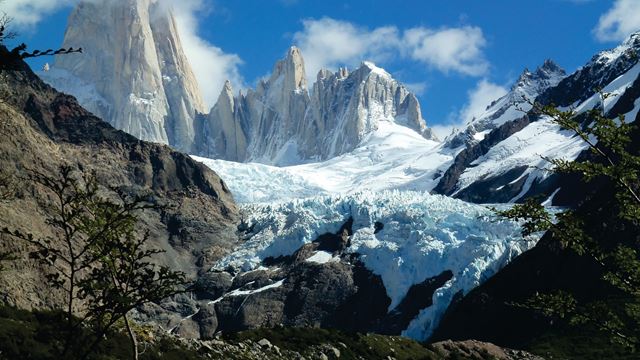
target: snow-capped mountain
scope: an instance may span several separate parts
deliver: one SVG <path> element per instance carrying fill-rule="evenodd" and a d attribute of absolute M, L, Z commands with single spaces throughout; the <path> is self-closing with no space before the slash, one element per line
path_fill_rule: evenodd
<path fill-rule="evenodd" d="M 183 50 L 173 14 L 163 8 L 154 0 L 124 0 L 120 1 L 83 1 L 76 6 L 69 18 L 63 46 L 83 47 L 85 56 L 58 56 L 50 73 L 42 73 L 45 79 L 61 90 L 77 96 L 82 105 L 116 127 L 144 140 L 170 144 L 183 151 L 190 151 L 194 138 L 194 120 L 196 112 L 205 112 L 197 82 Z"/>
<path fill-rule="evenodd" d="M 530 112 L 530 101 L 571 106 L 579 112 L 598 106 L 600 96 L 590 84 L 596 84 L 612 95 L 605 100 L 605 106 L 610 115 L 626 114 L 627 120 L 632 121 L 637 116 L 640 84 L 637 83 L 639 68 L 634 54 L 639 50 L 638 40 L 640 34 L 635 34 L 617 48 L 600 53 L 584 66 L 568 77 L 553 61 L 547 61 L 533 72 L 524 71 L 509 93 L 491 104 L 484 114 L 475 119 L 467 127 L 442 143 L 427 140 L 412 128 L 398 124 L 397 119 L 389 120 L 382 118 L 375 130 L 363 137 L 358 146 L 349 152 L 324 161 L 296 166 L 276 167 L 254 164 L 240 164 L 219 160 L 198 158 L 223 176 L 240 202 L 268 202 L 324 194 L 347 193 L 363 190 L 405 189 L 440 193 L 475 202 L 515 202 L 535 193 L 551 197 L 560 187 L 559 178 L 544 169 L 548 165 L 542 157 L 574 160 L 585 150 L 585 144 L 570 132 L 562 130 L 549 119 Z"/>
<path fill-rule="evenodd" d="M 545 169 L 549 165 L 542 157 L 575 160 L 585 148 L 585 144 L 570 131 L 563 131 L 547 117 L 530 112 L 525 113 L 514 113 L 513 118 L 502 118 L 502 124 L 482 136 L 482 140 L 459 152 L 451 165 L 435 188 L 436 192 L 475 202 L 514 202 L 535 194 L 554 195 L 559 186 L 558 177 Z M 628 121 L 635 120 L 638 112 L 639 82 L 640 67 L 637 54 L 640 50 L 640 33 L 635 33 L 615 49 L 604 51 L 595 56 L 584 66 L 562 80 L 555 86 L 549 87 L 535 99 L 539 103 L 571 108 L 578 113 L 602 106 L 610 117 L 625 114 Z M 602 102 L 598 89 L 611 95 Z"/>
<path fill-rule="evenodd" d="M 193 157 L 217 172 L 243 207 L 243 222 L 238 226 L 239 246 L 200 278 L 196 298 L 183 300 L 190 306 L 175 306 L 183 320 L 167 324 L 170 331 L 191 331 L 204 338 L 218 332 L 284 324 L 292 326 L 321 326 L 409 335 L 422 340 L 431 333 L 454 296 L 462 296 L 533 244 L 521 243 L 518 224 L 489 220 L 490 210 L 451 197 L 474 202 L 515 202 L 533 194 L 546 194 L 550 203 L 558 192 L 559 180 L 546 170 L 544 157 L 574 160 L 585 150 L 585 144 L 570 132 L 562 130 L 549 119 L 532 112 L 528 100 L 574 108 L 579 112 L 601 105 L 611 116 L 622 112 L 629 119 L 637 119 L 640 93 L 639 66 L 640 34 L 634 34 L 618 48 L 601 53 L 569 77 L 550 60 L 534 71 L 525 71 L 507 95 L 490 104 L 486 111 L 461 131 L 440 144 L 427 129 L 416 97 L 384 71 L 368 61 L 352 72 L 321 70 L 310 89 L 306 81 L 303 56 L 295 46 L 276 64 L 270 77 L 260 81 L 254 89 L 236 94 L 228 81 L 210 112 L 203 111 L 195 82 L 182 51 L 170 52 L 167 47 L 179 48 L 179 39 L 171 15 L 150 22 L 155 2 L 127 0 L 127 6 L 109 5 L 105 19 L 91 20 L 98 7 L 97 2 L 81 3 L 72 15 L 66 42 L 85 47 L 88 57 L 60 59 L 49 75 L 51 83 L 77 95 L 84 104 L 119 127 L 147 139 L 164 142 L 203 157 Z M 123 18 L 127 25 L 109 35 L 107 30 Z M 613 95 L 600 105 L 598 87 Z M 155 41 L 157 34 L 174 39 L 169 45 Z M 112 40 L 128 44 L 124 49 L 111 50 Z M 91 27 L 103 30 L 96 41 Z M 428 191 L 450 196 L 429 195 Z"/>
<path fill-rule="evenodd" d="M 298 48 L 292 46 L 283 60 L 277 62 L 270 78 L 259 82 L 256 89 L 234 97 L 230 82 L 226 83 L 215 106 L 202 122 L 202 137 L 196 140 L 195 153 L 206 157 L 241 162 L 254 162 L 282 166 L 325 160 L 354 150 L 364 139 L 378 128 L 381 121 L 391 122 L 414 130 L 427 139 L 434 138 L 422 117 L 419 103 L 414 95 L 382 69 L 369 62 L 365 62 L 350 74 L 345 68 L 333 73 L 327 70 L 321 70 L 310 92 L 307 87 L 303 57 Z"/>
<path fill-rule="evenodd" d="M 41 74 L 50 84 L 77 97 L 81 104 L 116 127 L 144 140 L 168 144 L 182 151 L 211 158 L 243 162 L 257 162 L 274 165 L 290 165 L 329 159 L 355 149 L 365 137 L 377 129 L 379 120 L 387 120 L 415 130 L 427 139 L 435 139 L 423 120 L 418 99 L 385 71 L 366 61 L 350 74 L 345 68 L 335 73 L 325 70 L 319 72 L 316 83 L 308 89 L 303 59 L 299 49 L 292 47 L 284 58 L 276 63 L 269 78 L 259 81 L 256 88 L 235 95 L 231 83 L 227 82 L 212 109 L 205 109 L 193 72 L 182 48 L 175 20 L 170 10 L 160 6 L 156 0 L 80 1 L 70 16 L 63 46 L 83 47 L 85 57 L 58 57 L 52 70 Z"/>
<path fill-rule="evenodd" d="M 490 132 L 507 122 L 523 116 L 533 107 L 530 103 L 546 90 L 557 85 L 562 79 L 566 77 L 566 72 L 551 60 L 546 60 L 543 65 L 532 72 L 526 68 L 507 94 L 491 103 L 486 109 L 484 113 L 473 119 L 467 127 L 446 140 L 448 146 L 452 148 L 472 145 L 482 140 Z"/>

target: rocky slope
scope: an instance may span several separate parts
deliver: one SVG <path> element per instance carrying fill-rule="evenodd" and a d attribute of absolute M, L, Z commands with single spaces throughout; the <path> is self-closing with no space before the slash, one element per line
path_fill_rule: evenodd
<path fill-rule="evenodd" d="M 183 50 L 173 14 L 162 7 L 155 0 L 124 0 L 120 1 L 84 1 L 77 5 L 69 17 L 63 47 L 82 47 L 85 55 L 80 57 L 57 56 L 52 72 L 42 74 L 60 90 L 77 96 L 83 106 L 115 127 L 144 140 L 168 144 L 182 151 L 190 151 L 195 137 L 194 120 L 196 113 L 205 113 L 205 109 L 197 82 Z"/>
<path fill-rule="evenodd" d="M 592 359 L 612 358 L 621 359 L 635 359 L 638 355 L 613 342 L 611 337 L 590 322 L 570 324 L 569 319 L 556 316 L 549 318 L 528 307 L 517 306 L 540 294 L 551 294 L 560 291 L 570 294 L 576 299 L 578 308 L 598 301 L 605 307 L 620 308 L 626 304 L 627 295 L 604 280 L 605 269 L 589 255 L 581 255 L 569 248 L 561 246 L 551 233 L 547 233 L 536 246 L 516 259 L 484 284 L 467 294 L 460 293 L 449 308 L 432 340 L 451 339 L 475 339 L 492 342 L 501 345 L 533 350 L 543 355 L 547 354 L 555 358 Z M 619 243 L 636 248 L 640 240 L 640 230 L 637 223 L 623 220 L 619 217 L 620 207 L 614 200 L 613 185 L 603 181 L 596 181 L 588 184 L 573 182 L 573 186 L 581 189 L 580 197 L 582 201 L 574 212 L 583 219 L 586 233 L 604 249 L 614 249 Z M 637 128 L 633 136 L 631 151 L 640 154 L 640 132 Z M 614 318 L 603 309 L 603 321 Z M 640 123 L 640 116 L 635 116 L 635 124 Z"/>
<path fill-rule="evenodd" d="M 487 108 L 484 113 L 473 119 L 466 128 L 446 139 L 446 146 L 452 148 L 463 146 L 467 147 L 472 146 L 483 140 L 486 135 L 506 122 L 511 121 L 524 116 L 527 111 L 531 110 L 532 105 L 528 102 L 532 102 L 547 89 L 557 86 L 560 81 L 566 77 L 566 72 L 551 60 L 546 60 L 543 64 L 532 72 L 526 68 L 507 94 L 491 103 Z"/>
<path fill-rule="evenodd" d="M 165 146 L 146 142 L 113 128 L 81 107 L 73 97 L 59 93 L 39 79 L 23 61 L 13 59 L 4 47 L 0 47 L 0 135 L 0 168 L 5 176 L 24 177 L 29 169 L 52 175 L 56 173 L 60 164 L 68 164 L 85 171 L 95 170 L 101 185 L 117 187 L 133 195 L 151 193 L 151 200 L 168 205 L 166 209 L 141 213 L 142 225 L 151 232 L 151 244 L 166 251 L 159 261 L 194 277 L 199 271 L 229 252 L 238 242 L 235 232 L 238 215 L 235 203 L 225 184 L 215 173 L 183 154 L 176 152 Z M 55 236 L 45 222 L 50 194 L 42 188 L 25 180 L 20 182 L 14 198 L 0 204 L 1 226 L 41 235 Z M 30 308 L 52 306 L 57 296 L 47 291 L 41 268 L 29 261 L 16 261 L 1 279 L 4 302 Z M 0 247 L 5 250 L 24 250 L 24 244 L 3 237 Z"/>
<path fill-rule="evenodd" d="M 437 360 L 469 359 L 480 360 L 544 360 L 541 357 L 522 351 L 499 347 L 492 344 L 475 341 L 464 341 L 456 342 L 448 341 L 425 345 L 419 344 L 406 338 L 375 335 L 357 335 L 317 329 L 281 329 L 251 331 L 228 337 L 205 341 L 186 341 L 186 346 L 195 349 L 215 359 L 290 359 L 336 360 L 340 359 L 367 360 L 409 360 L 414 359 Z"/>
<path fill-rule="evenodd" d="M 520 80 L 543 79 L 541 83 L 524 91 L 519 89 L 519 84 L 504 98 L 497 101 L 487 112 L 488 118 L 476 120 L 469 128 L 449 141 L 452 146 L 466 143 L 466 147 L 457 154 L 452 164 L 443 175 L 434 191 L 473 202 L 515 202 L 537 194 L 549 197 L 559 189 L 561 180 L 543 169 L 547 164 L 542 156 L 556 158 L 560 157 L 572 160 L 580 157 L 585 145 L 569 131 L 564 131 L 544 117 L 532 111 L 525 113 L 514 111 L 513 105 L 508 105 L 507 111 L 493 121 L 494 116 L 501 113 L 500 107 L 505 100 L 522 92 L 532 100 L 533 95 L 539 93 L 535 99 L 539 103 L 573 108 L 579 114 L 599 106 L 612 117 L 622 114 L 634 119 L 640 107 L 637 103 L 638 95 L 636 82 L 640 73 L 637 54 L 640 49 L 640 33 L 635 33 L 615 49 L 604 51 L 594 57 L 584 66 L 574 73 L 564 78 L 561 71 L 549 63 L 538 70 L 534 79 L 527 76 Z M 488 121 L 492 125 L 482 132 L 476 133 L 474 127 Z M 598 88 L 611 95 L 602 103 Z M 566 188 L 557 194 L 562 198 L 562 192 L 570 190 Z"/>

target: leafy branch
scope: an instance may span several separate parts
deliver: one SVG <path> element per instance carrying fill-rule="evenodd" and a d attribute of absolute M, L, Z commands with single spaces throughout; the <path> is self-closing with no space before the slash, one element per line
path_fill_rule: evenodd
<path fill-rule="evenodd" d="M 640 257 L 636 248 L 638 243 L 630 244 L 618 239 L 603 239 L 601 235 L 596 238 L 591 234 L 604 234 L 612 231 L 604 218 L 597 217 L 606 210 L 600 206 L 594 214 L 587 215 L 569 210 L 557 214 L 555 219 L 538 200 L 531 198 L 504 211 L 495 210 L 499 216 L 524 222 L 522 232 L 523 236 L 542 231 L 549 231 L 560 245 L 592 260 L 602 269 L 603 279 L 614 288 L 627 295 L 623 313 L 602 301 L 597 301 L 581 304 L 570 293 L 537 294 L 523 303 L 514 305 L 530 309 L 549 317 L 569 319 L 571 324 L 593 324 L 599 329 L 611 335 L 613 340 L 635 349 L 639 342 L 638 329 L 640 322 L 640 284 Z M 640 224 L 640 157 L 631 148 L 632 136 L 635 126 L 626 122 L 624 115 L 613 118 L 607 117 L 604 111 L 605 100 L 612 95 L 600 92 L 600 106 L 580 114 L 573 109 L 561 110 L 552 105 L 544 105 L 526 100 L 531 106 L 531 112 L 548 118 L 562 129 L 570 131 L 584 142 L 593 156 L 588 160 L 577 162 L 560 159 L 543 158 L 552 165 L 551 172 L 577 174 L 586 182 L 605 178 L 613 192 L 612 198 L 607 200 L 617 209 L 617 222 L 623 227 L 636 229 Z"/>
<path fill-rule="evenodd" d="M 50 272 L 46 276 L 48 283 L 65 294 L 66 338 L 61 350 L 61 357 L 79 356 L 83 358 L 89 355 L 120 320 L 125 322 L 131 342 L 133 358 L 137 358 L 137 343 L 127 316 L 130 311 L 148 302 L 155 302 L 183 291 L 186 282 L 184 274 L 154 263 L 153 258 L 164 251 L 148 247 L 149 232 L 140 235 L 137 229 L 139 212 L 160 207 L 148 202 L 142 196 L 132 197 L 114 188 L 109 189 L 118 194 L 115 200 L 101 195 L 106 190 L 99 186 L 95 173 L 80 173 L 70 166 L 62 165 L 55 177 L 36 171 L 30 171 L 28 179 L 53 194 L 53 201 L 50 207 L 47 222 L 57 237 L 37 237 L 31 234 L 5 228 L 0 232 L 22 240 L 33 248 L 29 255 L 49 268 Z M 93 338 L 77 341 L 78 334 L 82 333 L 81 328 L 89 326 L 93 329 Z"/>

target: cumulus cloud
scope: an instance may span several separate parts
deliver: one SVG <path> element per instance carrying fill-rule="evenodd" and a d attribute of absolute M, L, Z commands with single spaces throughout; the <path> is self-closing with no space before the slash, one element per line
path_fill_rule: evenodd
<path fill-rule="evenodd" d="M 640 1 L 636 0 L 616 0 L 611 9 L 601 16 L 597 25 L 594 30 L 594 34 L 599 41 L 619 41 L 624 39 L 633 32 L 640 30 Z"/>
<path fill-rule="evenodd" d="M 506 87 L 491 82 L 486 79 L 483 79 L 477 83 L 475 88 L 471 89 L 468 93 L 468 101 L 462 109 L 459 117 L 462 123 L 466 124 L 475 118 L 483 114 L 488 106 L 494 101 L 507 94 L 508 90 Z"/>
<path fill-rule="evenodd" d="M 465 26 L 458 28 L 445 28 L 437 30 L 433 30 L 422 27 L 409 29 L 403 34 L 403 50 L 407 52 L 412 59 L 433 67 L 444 72 L 456 71 L 467 75 L 478 76 L 484 74 L 488 69 L 488 63 L 485 59 L 482 50 L 486 44 L 482 30 L 478 27 Z"/>
<path fill-rule="evenodd" d="M 406 88 L 410 90 L 413 93 L 418 96 L 420 96 L 424 94 L 428 87 L 427 83 L 425 82 L 421 82 L 407 83 L 405 82 L 404 84 Z"/>
<path fill-rule="evenodd" d="M 307 73 L 310 78 L 322 68 L 333 68 L 343 65 L 355 65 L 363 59 L 381 62 L 395 56 L 417 61 L 429 67 L 445 72 L 456 72 L 477 77 L 487 72 L 489 66 L 483 54 L 483 48 L 487 45 L 481 28 L 469 26 L 451 28 L 431 29 L 423 27 L 417 27 L 401 30 L 394 26 L 388 26 L 371 29 L 357 26 L 349 22 L 326 18 L 319 19 L 307 19 L 303 21 L 303 30 L 294 34 L 294 41 L 302 50 L 307 67 Z"/>
<path fill-rule="evenodd" d="M 226 80 L 230 80 L 236 88 L 243 88 L 245 84 L 238 67 L 243 63 L 239 55 L 225 53 L 222 49 L 213 45 L 198 35 L 199 24 L 196 15 L 201 16 L 203 12 L 214 11 L 210 2 L 205 3 L 201 0 L 160 0 L 167 10 L 171 9 L 174 13 L 185 53 L 191 65 L 200 87 L 205 103 L 209 108 L 214 105 Z"/>
<path fill-rule="evenodd" d="M 304 30 L 294 34 L 294 41 L 301 50 L 304 57 L 307 76 L 311 79 L 321 68 L 333 68 L 343 65 L 353 65 L 365 59 L 379 61 L 391 55 L 391 51 L 397 48 L 398 36 L 398 30 L 394 27 L 382 27 L 372 30 L 343 21 L 327 18 L 317 20 L 309 19 L 303 21 Z"/>
<path fill-rule="evenodd" d="M 474 88 L 468 91 L 466 103 L 461 110 L 451 114 L 447 123 L 443 124 L 439 124 L 432 127 L 437 136 L 442 139 L 446 138 L 455 129 L 463 129 L 472 120 L 483 114 L 487 107 L 494 101 L 507 94 L 508 90 L 506 87 L 491 82 L 486 79 L 481 79 Z"/>
<path fill-rule="evenodd" d="M 14 20 L 14 25 L 21 27 L 28 27 L 33 26 L 40 22 L 45 16 L 67 6 L 74 4 L 76 0 L 5 0 L 0 2 L 0 10 L 10 15 Z"/>

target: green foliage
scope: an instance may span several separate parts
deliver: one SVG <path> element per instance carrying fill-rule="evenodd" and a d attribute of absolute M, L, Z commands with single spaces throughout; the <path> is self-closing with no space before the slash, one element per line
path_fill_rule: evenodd
<path fill-rule="evenodd" d="M 568 319 L 571 325 L 587 325 L 609 335 L 610 339 L 633 350 L 639 345 L 640 313 L 640 260 L 637 239 L 620 239 L 607 237 L 616 227 L 622 229 L 638 229 L 640 225 L 640 198 L 637 193 L 640 186 L 640 156 L 630 149 L 634 126 L 626 122 L 624 116 L 613 119 L 605 116 L 601 107 L 588 111 L 582 122 L 573 110 L 562 111 L 552 106 L 533 105 L 536 112 L 550 118 L 564 129 L 572 131 L 587 144 L 593 156 L 588 161 L 574 162 L 561 159 L 546 159 L 552 166 L 552 172 L 578 174 L 587 183 L 596 179 L 603 180 L 612 196 L 593 213 L 585 214 L 569 210 L 559 213 L 554 217 L 534 198 L 505 211 L 496 211 L 499 216 L 524 222 L 523 235 L 546 230 L 552 232 L 552 239 L 564 248 L 589 258 L 601 268 L 604 280 L 623 296 L 624 301 L 616 302 L 596 300 L 581 304 L 569 293 L 538 294 L 521 304 L 516 305 L 534 310 L 548 317 L 558 319 Z M 611 208 L 616 214 L 614 221 L 609 221 Z M 603 103 L 609 94 L 600 94 Z"/>
<path fill-rule="evenodd" d="M 503 217 L 518 221 L 524 221 L 522 233 L 525 237 L 539 232 L 548 230 L 553 225 L 552 220 L 552 215 L 540 203 L 537 198 L 527 198 L 525 202 L 512 207 L 506 210 L 498 210 L 494 208 L 493 210 L 499 217 Z"/>
<path fill-rule="evenodd" d="M 62 357 L 57 353 L 59 345 L 66 340 L 64 333 L 59 330 L 66 325 L 66 315 L 59 311 L 40 311 L 30 312 L 9 307 L 0 307 L 0 359 L 58 360 Z M 190 360 L 200 359 L 197 353 L 182 346 L 178 343 L 169 338 L 162 338 L 154 342 L 145 344 L 145 351 L 139 356 L 143 360 L 157 360 L 161 359 Z M 94 348 L 86 358 L 90 360 L 113 360 L 131 357 L 131 350 L 128 344 L 126 335 L 118 331 L 110 331 L 103 336 L 104 340 Z M 77 336 L 81 339 L 96 337 L 91 328 L 82 328 Z M 73 358 L 75 354 L 65 358 Z"/>
<path fill-rule="evenodd" d="M 158 207 L 139 197 L 131 197 L 117 189 L 110 189 L 118 195 L 114 200 L 101 195 L 102 190 L 97 181 L 95 174 L 80 174 L 69 166 L 61 166 L 57 175 L 52 177 L 32 170 L 29 179 L 53 193 L 53 197 L 47 222 L 58 237 L 36 237 L 31 234 L 5 228 L 2 232 L 22 240 L 33 248 L 29 256 L 37 260 L 51 270 L 45 277 L 51 286 L 62 291 L 66 297 L 66 340 L 62 342 L 60 352 L 64 356 L 91 352 L 109 331 L 120 321 L 124 321 L 130 337 L 133 351 L 137 351 L 136 341 L 127 317 L 128 312 L 144 303 L 157 301 L 180 292 L 185 284 L 184 274 L 154 264 L 151 257 L 163 251 L 147 248 L 148 234 L 139 234 L 136 229 L 138 222 L 137 212 Z M 85 326 L 92 328 L 91 337 L 77 341 Z"/>

